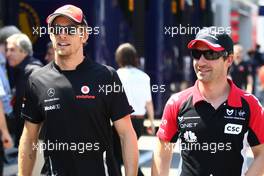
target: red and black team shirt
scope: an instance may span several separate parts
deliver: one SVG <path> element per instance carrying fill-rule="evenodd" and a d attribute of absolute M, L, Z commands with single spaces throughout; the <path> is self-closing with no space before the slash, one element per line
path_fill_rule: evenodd
<path fill-rule="evenodd" d="M 165 107 L 160 127 L 156 135 L 162 140 L 174 143 L 180 138 L 180 145 L 182 161 L 181 172 L 181 176 L 207 176 L 211 175 L 216 176 L 241 176 L 245 154 L 245 145 L 253 146 L 264 143 L 264 110 L 257 99 L 252 95 L 247 93 L 235 86 L 231 80 L 228 80 L 231 88 L 227 101 L 223 102 L 217 109 L 203 99 L 198 89 L 198 80 L 193 87 L 179 93 L 173 95 L 168 101 Z M 167 147 L 167 151 L 172 148 Z"/>
<path fill-rule="evenodd" d="M 30 77 L 26 88 L 24 102 L 22 110 L 22 118 L 33 123 L 43 123 L 43 132 L 44 144 L 38 150 L 44 149 L 45 165 L 41 173 L 48 175 L 69 176 L 77 175 L 75 176 L 92 175 L 104 176 L 106 175 L 115 176 L 119 175 L 114 165 L 110 121 L 116 121 L 133 112 L 132 108 L 129 105 L 125 93 L 121 90 L 122 85 L 115 70 L 110 67 L 98 64 L 87 58 L 73 70 L 67 71 L 62 70 L 53 62 L 33 73 Z"/>

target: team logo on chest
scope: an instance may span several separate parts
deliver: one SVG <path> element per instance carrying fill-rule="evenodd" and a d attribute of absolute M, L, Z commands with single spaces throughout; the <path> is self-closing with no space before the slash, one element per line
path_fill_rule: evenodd
<path fill-rule="evenodd" d="M 233 110 L 226 109 L 226 111 L 227 115 L 231 116 L 233 114 L 234 110 L 232 109 Z"/>
<path fill-rule="evenodd" d="M 186 142 L 197 142 L 197 137 L 194 132 L 190 131 L 186 131 L 183 136 Z"/>
<path fill-rule="evenodd" d="M 56 97 L 55 96 L 56 93 L 55 88 L 48 88 L 47 92 L 46 90 L 47 96 L 48 97 L 45 97 L 44 101 L 45 103 L 54 101 L 58 101 L 59 99 L 60 98 Z"/>
<path fill-rule="evenodd" d="M 54 88 L 50 88 L 47 90 L 47 94 L 49 97 L 53 97 L 55 94 L 55 89 Z"/>
<path fill-rule="evenodd" d="M 90 92 L 90 88 L 87 86 L 82 86 L 81 88 L 81 92 L 84 94 L 88 94 Z"/>
<path fill-rule="evenodd" d="M 91 95 L 89 94 L 91 90 L 90 87 L 86 86 L 88 85 L 84 85 L 82 86 L 81 87 L 81 91 L 82 95 L 76 95 L 76 99 L 95 99 L 96 97 L 97 96 Z"/>
<path fill-rule="evenodd" d="M 182 116 L 178 117 L 178 120 L 181 122 L 184 118 L 185 117 Z"/>
<path fill-rule="evenodd" d="M 247 113 L 245 111 L 241 110 L 238 112 L 238 115 L 241 117 L 245 117 L 243 116 Z"/>
<path fill-rule="evenodd" d="M 49 98 L 44 100 L 45 103 L 47 103 L 48 102 L 58 102 L 59 98 L 53 96 L 55 96 L 55 90 L 54 88 L 50 88 L 47 90 L 47 94 Z M 51 111 L 61 109 L 61 107 L 60 103 L 56 103 L 50 104 L 50 103 L 47 105 L 45 104 L 44 108 L 44 111 Z"/>
<path fill-rule="evenodd" d="M 229 119 L 240 120 L 245 120 L 247 116 L 247 112 L 245 110 L 241 109 L 232 109 L 228 108 L 230 109 L 227 108 L 225 113 L 224 116 L 225 119 Z"/>

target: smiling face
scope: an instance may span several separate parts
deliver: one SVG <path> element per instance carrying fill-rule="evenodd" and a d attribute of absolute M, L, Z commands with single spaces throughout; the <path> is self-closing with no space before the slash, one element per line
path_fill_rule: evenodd
<path fill-rule="evenodd" d="M 220 80 L 228 78 L 227 77 L 227 72 L 228 68 L 232 63 L 232 59 L 231 57 L 227 57 L 227 59 L 222 58 L 224 57 L 219 57 L 219 59 L 215 60 L 206 60 L 204 56 L 202 54 L 201 57 L 198 59 L 193 59 L 193 66 L 198 80 L 204 82 L 204 83 L 213 82 L 219 83 Z M 194 49 L 201 50 L 210 50 L 210 48 L 205 44 L 201 42 L 197 42 L 194 47 Z"/>
<path fill-rule="evenodd" d="M 52 42 L 55 52 L 55 57 L 61 58 L 69 58 L 73 56 L 73 57 L 77 55 L 83 54 L 83 46 L 85 42 L 86 42 L 88 38 L 88 34 L 86 32 L 82 33 L 81 34 L 80 30 L 76 30 L 75 34 L 70 35 L 66 33 L 66 30 L 61 30 L 63 31 L 59 34 L 50 33 L 50 38 Z M 77 29 L 83 27 L 75 24 L 68 18 L 63 16 L 59 16 L 53 21 L 52 26 L 56 26 L 56 25 L 61 27 L 66 26 L 75 26 Z"/>
<path fill-rule="evenodd" d="M 15 67 L 21 63 L 27 55 L 27 53 L 25 53 L 22 49 L 17 46 L 15 41 L 9 40 L 7 43 L 6 51 L 6 55 L 8 62 L 11 67 Z"/>

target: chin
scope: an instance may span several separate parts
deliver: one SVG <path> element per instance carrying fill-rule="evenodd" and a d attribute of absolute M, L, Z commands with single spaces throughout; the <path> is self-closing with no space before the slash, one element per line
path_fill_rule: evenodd
<path fill-rule="evenodd" d="M 63 57 L 70 55 L 69 54 L 65 52 L 61 51 L 58 51 L 58 56 Z"/>
<path fill-rule="evenodd" d="M 16 65 L 14 63 L 10 62 L 8 63 L 10 67 L 15 67 Z"/>
<path fill-rule="evenodd" d="M 208 77 L 197 76 L 197 79 L 200 81 L 205 83 L 210 82 L 210 79 L 206 78 Z"/>

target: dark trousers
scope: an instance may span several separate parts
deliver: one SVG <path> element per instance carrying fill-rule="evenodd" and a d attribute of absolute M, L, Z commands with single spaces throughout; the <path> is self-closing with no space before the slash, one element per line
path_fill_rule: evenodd
<path fill-rule="evenodd" d="M 4 175 L 3 174 L 3 170 L 4 162 L 4 150 L 2 141 L 1 139 L 0 141 L 0 176 Z M 1 132 L 0 130 L 0 132 L 0 140 L 1 138 L 2 137 Z"/>

